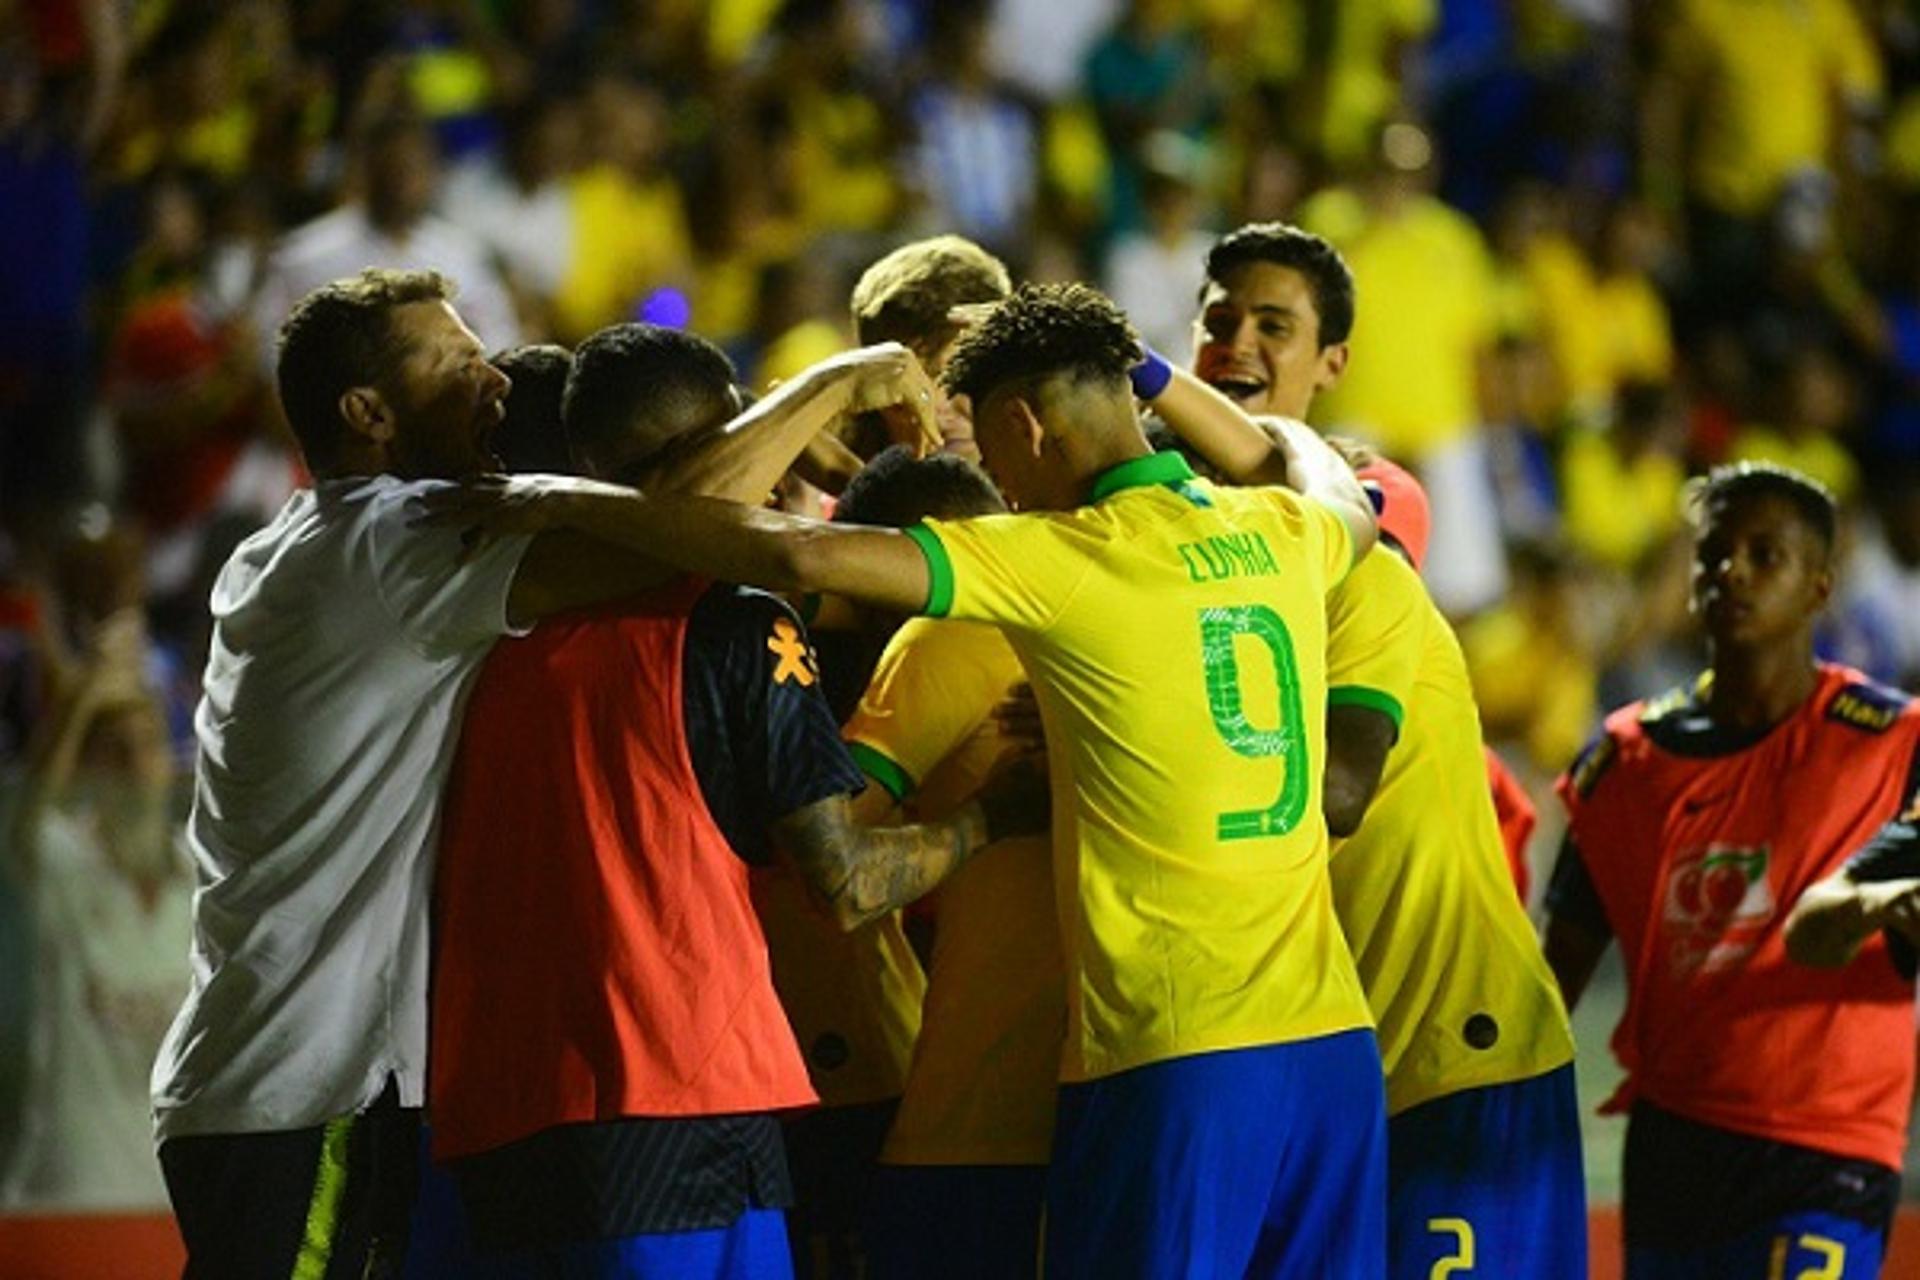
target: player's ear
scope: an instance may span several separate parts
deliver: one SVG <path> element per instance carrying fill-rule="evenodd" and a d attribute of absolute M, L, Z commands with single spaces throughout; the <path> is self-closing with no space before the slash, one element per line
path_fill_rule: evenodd
<path fill-rule="evenodd" d="M 1315 384 L 1315 391 L 1325 391 L 1335 386 L 1343 374 L 1349 360 L 1349 346 L 1345 341 L 1322 348 L 1319 354 L 1319 374 Z"/>
<path fill-rule="evenodd" d="M 1023 440 L 1035 458 L 1042 454 L 1047 437 L 1043 424 L 1032 402 L 1023 396 L 1011 397 L 1009 408 Z"/>
<path fill-rule="evenodd" d="M 382 393 L 373 386 L 352 387 L 343 392 L 338 402 L 338 411 L 351 432 L 377 444 L 385 444 L 393 438 L 396 428 L 393 414 Z"/>

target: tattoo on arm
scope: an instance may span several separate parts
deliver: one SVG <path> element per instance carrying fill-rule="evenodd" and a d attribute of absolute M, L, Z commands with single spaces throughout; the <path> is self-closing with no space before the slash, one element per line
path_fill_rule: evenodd
<path fill-rule="evenodd" d="M 985 820 L 976 804 L 966 806 L 947 821 L 888 827 L 863 827 L 853 821 L 847 796 L 834 796 L 803 808 L 776 823 L 776 834 L 806 881 L 848 930 L 909 903 L 928 892 L 986 843 Z"/>

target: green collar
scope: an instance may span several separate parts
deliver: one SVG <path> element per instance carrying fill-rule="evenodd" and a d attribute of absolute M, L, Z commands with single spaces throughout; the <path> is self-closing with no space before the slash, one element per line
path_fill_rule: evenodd
<path fill-rule="evenodd" d="M 1184 457 L 1176 452 L 1167 451 L 1149 454 L 1115 465 L 1096 476 L 1090 488 L 1089 503 L 1098 503 L 1120 491 L 1133 488 L 1158 485 L 1175 486 L 1195 479 L 1195 474 Z"/>

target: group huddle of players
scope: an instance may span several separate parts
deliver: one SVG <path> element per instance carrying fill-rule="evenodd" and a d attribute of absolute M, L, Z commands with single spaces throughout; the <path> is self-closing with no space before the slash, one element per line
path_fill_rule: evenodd
<path fill-rule="evenodd" d="M 1514 887 L 1463 655 L 1419 578 L 1429 520 L 1419 483 L 1392 463 L 1300 425 L 1347 364 L 1355 291 L 1337 252 L 1298 228 L 1263 223 L 1228 234 L 1209 253 L 1190 371 L 1144 348 L 1114 305 L 1083 285 L 1013 287 L 1001 263 L 954 236 L 904 246 L 868 269 L 852 299 L 862 346 L 747 404 L 725 355 L 695 335 L 636 323 L 489 362 L 432 273 L 368 272 L 303 299 L 281 335 L 280 393 L 317 484 L 237 552 L 219 581 L 190 842 L 200 867 L 194 988 L 154 1071 L 162 1159 L 195 1274 L 1091 1276 L 1585 1277 L 1587 1230 L 1568 1006 L 1617 936 L 1631 994 L 1614 1046 L 1627 1070 L 1626 1233 L 1632 1277 L 1876 1276 L 1893 1212 L 1914 1068 L 1912 951 L 1920 878 L 1920 709 L 1812 653 L 1812 625 L 1831 588 L 1832 502 L 1804 477 L 1757 465 L 1713 473 L 1692 496 L 1709 667 L 1696 686 L 1618 712 L 1560 785 L 1571 815 L 1543 951 Z M 831 521 L 762 507 L 790 473 L 834 495 Z M 437 1170 L 415 1208 L 421 1105 Z"/>

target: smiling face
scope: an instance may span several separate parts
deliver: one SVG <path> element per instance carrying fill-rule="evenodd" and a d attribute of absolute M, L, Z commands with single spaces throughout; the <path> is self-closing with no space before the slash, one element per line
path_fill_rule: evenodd
<path fill-rule="evenodd" d="M 446 301 L 431 301 L 396 306 L 389 318 L 390 338 L 407 350 L 390 385 L 382 389 L 393 415 L 393 433 L 386 443 L 392 472 L 404 478 L 454 478 L 503 469 L 492 439 L 504 418 L 504 400 L 512 384 L 507 377 L 487 361 L 485 348 Z"/>
<path fill-rule="evenodd" d="M 1772 495 L 1755 495 L 1717 504 L 1709 510 L 1696 543 L 1692 577 L 1692 603 L 1716 649 L 1753 648 L 1794 639 L 1809 632 L 1833 590 L 1829 550 L 1787 499 Z"/>
<path fill-rule="evenodd" d="M 1255 260 L 1233 270 L 1224 281 L 1208 281 L 1195 329 L 1194 373 L 1251 412 L 1304 419 L 1315 393 L 1334 385 L 1348 360 L 1345 342 L 1321 346 L 1320 319 L 1308 278 L 1292 268 Z"/>

